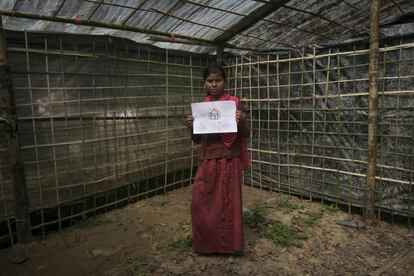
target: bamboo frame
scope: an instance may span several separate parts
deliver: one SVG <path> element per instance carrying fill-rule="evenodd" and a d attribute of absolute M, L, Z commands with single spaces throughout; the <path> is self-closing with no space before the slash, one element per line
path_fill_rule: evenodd
<path fill-rule="evenodd" d="M 185 55 L 172 51 L 161 51 L 143 46 L 127 44 L 117 41 L 98 48 L 93 39 L 87 43 L 90 50 L 82 51 L 80 44 L 67 45 L 65 36 L 47 36 L 47 43 L 33 44 L 31 34 L 26 34 L 23 47 L 13 46 L 13 57 L 23 56 L 26 65 L 12 70 L 13 77 L 25 82 L 14 89 L 21 98 L 17 104 L 18 122 L 23 128 L 20 134 L 27 138 L 21 148 L 28 157 L 24 164 L 28 171 L 29 194 L 33 200 L 31 210 L 39 215 L 31 228 L 45 236 L 49 231 L 74 224 L 83 216 L 96 215 L 104 211 L 156 194 L 188 185 L 192 182 L 198 158 L 198 146 L 190 143 L 187 129 L 182 124 L 183 116 L 189 113 L 189 102 L 201 101 L 205 94 L 202 87 L 201 68 L 213 59 L 207 56 Z M 369 51 L 352 49 L 343 51 L 336 49 L 323 51 L 314 49 L 309 53 L 258 57 L 253 56 L 225 57 L 230 93 L 239 96 L 249 113 L 249 123 L 253 133 L 248 146 L 254 163 L 251 169 L 242 176 L 244 184 L 312 199 L 320 199 L 325 203 L 346 204 L 350 213 L 352 207 L 361 207 L 365 204 L 360 198 L 367 190 L 360 184 L 366 181 L 367 151 L 367 115 L 368 78 L 362 74 L 368 67 L 366 61 L 359 61 L 360 56 L 366 59 Z M 379 95 L 380 101 L 378 126 L 380 133 L 380 158 L 376 165 L 377 173 L 374 178 L 380 184 L 375 191 L 382 199 L 374 205 L 379 216 L 386 213 L 406 216 L 410 224 L 413 216 L 413 162 L 402 162 L 413 158 L 414 133 L 400 131 L 412 128 L 412 121 L 403 115 L 412 108 L 407 102 L 414 94 L 414 89 L 408 85 L 414 78 L 407 68 L 414 60 L 401 58 L 414 50 L 414 43 L 402 43 L 381 48 L 383 54 L 382 67 L 395 66 L 399 73 L 384 75 L 378 79 L 383 83 L 393 83 L 399 86 L 384 86 Z M 12 222 L 13 213 L 7 208 L 12 200 L 0 187 L 0 213 L 5 220 Z M 401 195 L 391 195 L 386 187 L 397 187 L 408 192 Z M 11 183 L 9 176 L 2 176 L 1 183 L 6 188 Z M 0 235 L 0 241 L 13 238 L 10 231 Z M 407 209 L 395 207 L 400 200 L 408 201 Z M 10 169 L 5 163 L 0 163 L 2 171 Z M 38 82 L 39 75 L 49 82 Z M 73 63 L 73 70 L 66 69 L 69 63 Z M 55 216 L 51 218 L 49 214 L 53 208 Z M 142 83 L 150 77 L 152 83 Z M 0 154 L 6 153 L 5 149 L 0 148 Z M 389 116 L 390 112 L 398 112 L 393 116 Z M 403 152 L 398 148 L 411 149 Z M 38 112 L 43 107 L 47 112 Z"/>
<path fill-rule="evenodd" d="M 369 50 L 358 50 L 354 47 L 352 51 L 327 50 L 320 53 L 315 51 L 298 56 L 278 57 L 264 60 L 247 57 L 242 61 L 231 59 L 227 67 L 229 70 L 242 67 L 256 68 L 260 65 L 266 65 L 262 72 L 267 72 L 269 66 L 275 69 L 269 75 L 271 82 L 261 83 L 259 89 L 268 90 L 270 97 L 264 98 L 250 91 L 255 90 L 262 73 L 244 71 L 234 76 L 228 76 L 230 81 L 238 83 L 244 103 L 252 107 L 251 113 L 252 133 L 262 133 L 257 139 L 269 138 L 267 148 L 260 148 L 254 140 L 249 149 L 252 154 L 254 170 L 248 173 L 248 185 L 305 197 L 310 199 L 319 198 L 324 202 L 347 205 L 349 213 L 353 207 L 365 207 L 364 196 L 366 189 L 360 184 L 366 182 L 367 147 L 360 143 L 368 140 L 367 125 L 366 114 L 368 114 L 368 105 L 361 105 L 361 99 L 367 99 L 369 95 L 368 88 L 369 78 L 360 78 L 362 72 L 369 68 L 367 63 L 361 64 L 359 58 L 362 54 L 365 58 L 369 54 Z M 378 114 L 396 114 L 389 118 L 383 117 L 375 123 L 381 130 L 381 155 L 394 158 L 383 159 L 375 165 L 377 172 L 373 179 L 383 184 L 375 189 L 376 196 L 383 199 L 375 203 L 375 209 L 379 216 L 385 213 L 392 219 L 395 214 L 405 216 L 410 225 L 413 217 L 412 164 L 401 161 L 413 159 L 412 150 L 412 134 L 405 131 L 389 132 L 390 128 L 400 130 L 412 128 L 412 122 L 406 114 L 412 110 L 410 103 L 414 93 L 409 84 L 414 77 L 407 68 L 412 64 L 410 54 L 414 45 L 400 41 L 400 44 L 388 45 L 379 50 L 384 56 L 381 62 L 384 71 L 390 65 L 397 69 L 393 73 L 383 74 L 378 80 L 385 83 L 379 97 L 384 103 L 378 108 Z M 258 103 L 265 107 L 266 102 L 275 104 L 267 108 L 267 115 L 259 114 Z M 395 187 L 408 193 L 396 195 L 386 191 Z M 403 208 L 389 205 L 391 201 L 398 205 L 403 199 L 408 204 Z M 277 129 L 273 129 L 270 124 L 277 124 Z M 409 151 L 398 150 L 399 148 L 410 149 Z M 402 59 L 402 51 L 407 52 Z M 341 140 L 346 140 L 348 144 L 343 144 Z M 338 141 L 335 145 L 328 141 Z M 390 140 L 392 144 L 383 144 Z M 395 84 L 392 88 L 389 83 Z"/>
<path fill-rule="evenodd" d="M 207 60 L 196 54 L 189 58 L 176 51 L 158 53 L 145 46 L 132 49 L 130 43 L 122 48 L 108 44 L 102 54 L 102 49 L 97 50 L 92 40 L 92 52 L 79 52 L 77 43 L 69 52 L 64 36 L 57 36 L 60 42 L 51 49 L 53 35 L 44 39 L 42 49 L 30 47 L 30 35 L 25 34 L 25 48 L 13 48 L 13 54 L 25 56 L 26 70 L 13 71 L 14 76 L 27 78 L 28 84 L 17 89 L 19 95 L 28 94 L 28 101 L 18 104 L 18 110 L 29 109 L 27 115 L 19 116 L 19 123 L 29 122 L 29 130 L 22 132 L 32 135 L 31 143 L 21 146 L 25 152 L 34 152 L 34 158 L 25 162 L 30 172 L 26 179 L 30 184 L 29 194 L 33 200 L 31 210 L 39 210 L 39 218 L 34 220 L 32 229 L 44 235 L 55 225 L 59 229 L 68 224 L 74 224 L 80 217 L 108 210 L 119 204 L 158 192 L 189 185 L 193 178 L 194 161 L 198 155 L 194 152 L 198 147 L 185 147 L 189 139 L 180 135 L 186 129 L 176 120 L 188 111 L 189 103 L 204 94 L 199 82 L 202 68 Z M 159 85 L 136 85 L 141 79 L 152 77 L 154 81 L 162 75 L 167 81 Z M 142 67 L 146 68 L 146 72 L 130 74 L 120 73 L 125 66 Z M 53 209 L 56 205 L 69 207 L 57 207 L 55 219 L 51 221 L 45 210 Z M 39 86 L 31 81 L 38 76 L 45 76 L 45 82 Z M 35 71 L 30 64 L 37 59 L 44 60 Z M 73 62 L 74 71 L 64 69 L 68 59 Z M 118 191 L 128 183 L 125 200 Z M 44 103 L 37 101 L 40 92 L 46 95 Z M 92 60 L 90 71 L 84 71 L 85 64 Z M 47 115 L 40 115 L 37 110 L 44 107 Z M 158 177 L 160 167 L 165 170 L 163 177 Z M 84 86 L 85 78 L 91 78 L 90 85 Z M 154 66 L 163 67 L 167 70 L 154 71 Z M 86 197 L 93 197 L 92 204 L 87 203 Z M 13 239 L 10 233 L 0 239 Z M 107 62 L 107 66 L 99 68 L 101 62 Z M 146 100 L 146 106 L 136 104 Z M 62 98 L 54 98 L 57 92 Z M 162 179 L 162 185 L 154 184 Z M 179 148 L 187 148 L 183 153 Z M 72 149 L 80 149 L 75 154 Z M 189 83 L 184 86 L 177 83 Z M 190 152 L 189 157 L 184 152 Z M 102 201 L 106 202 L 102 208 Z"/>

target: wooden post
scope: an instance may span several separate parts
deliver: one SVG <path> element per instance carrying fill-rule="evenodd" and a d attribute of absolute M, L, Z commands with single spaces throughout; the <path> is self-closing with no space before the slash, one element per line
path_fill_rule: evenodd
<path fill-rule="evenodd" d="M 17 237 L 17 242 L 23 244 L 31 242 L 31 231 L 29 211 L 27 187 L 25 177 L 23 160 L 21 156 L 20 145 L 16 120 L 16 111 L 14 99 L 14 94 L 9 65 L 7 60 L 6 49 L 6 41 L 2 21 L 2 17 L 0 14 L 0 119 L 0 123 L 5 125 L 6 129 L 5 134 L 7 139 L 8 149 L 10 156 L 12 174 L 14 190 L 15 210 L 16 231 Z"/>
<path fill-rule="evenodd" d="M 365 219 L 368 224 L 372 224 L 375 218 L 374 213 L 375 170 L 376 166 L 377 146 L 377 107 L 378 85 L 378 68 L 379 46 L 379 0 L 371 0 L 370 17 L 370 41 L 369 64 L 369 98 L 368 131 L 368 153 L 366 181 L 366 208 L 364 214 Z"/>

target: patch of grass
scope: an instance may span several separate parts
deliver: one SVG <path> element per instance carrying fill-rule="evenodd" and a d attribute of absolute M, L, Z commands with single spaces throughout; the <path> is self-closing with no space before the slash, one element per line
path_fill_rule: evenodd
<path fill-rule="evenodd" d="M 309 233 L 309 229 L 314 225 L 322 218 L 323 214 L 321 210 L 314 211 L 304 215 L 298 214 L 293 216 L 290 224 L 285 224 L 268 218 L 268 214 L 264 205 L 260 202 L 255 202 L 251 208 L 244 212 L 244 223 L 257 232 L 259 236 L 267 239 L 282 246 L 292 246 L 297 244 L 298 239 L 308 238 Z M 303 205 L 290 201 L 289 197 L 281 197 L 282 200 L 277 203 L 277 206 L 282 206 L 291 209 L 302 209 Z"/>
<path fill-rule="evenodd" d="M 140 257 L 136 256 L 122 256 L 119 260 L 116 269 L 117 273 L 114 275 L 129 275 L 140 276 L 147 275 L 145 272 L 145 262 Z"/>
<path fill-rule="evenodd" d="M 327 210 L 332 213 L 338 212 L 339 210 L 338 205 L 335 203 L 332 204 L 327 207 Z"/>
<path fill-rule="evenodd" d="M 176 226 L 176 230 L 179 231 L 183 231 L 189 229 L 190 223 L 186 220 L 182 220 L 178 222 Z"/>
<path fill-rule="evenodd" d="M 302 228 L 310 227 L 314 225 L 316 222 L 322 218 L 323 214 L 321 211 L 314 211 L 304 216 L 300 215 L 296 215 L 292 217 L 292 224 L 293 224 Z"/>
<path fill-rule="evenodd" d="M 253 206 L 247 211 L 244 212 L 244 222 L 251 228 L 260 231 L 268 221 L 267 216 L 267 211 L 262 203 L 258 202 L 255 202 Z"/>
<path fill-rule="evenodd" d="M 167 243 L 166 248 L 167 250 L 177 252 L 175 253 L 181 254 L 185 253 L 187 251 L 191 248 L 193 242 L 191 233 L 190 235 L 189 233 L 190 229 L 190 224 L 187 220 L 183 219 L 178 222 L 175 227 L 174 231 L 175 233 L 175 237 Z"/>
<path fill-rule="evenodd" d="M 296 202 L 293 202 L 291 198 L 288 196 L 281 196 L 279 200 L 278 201 L 277 206 L 285 208 L 295 210 L 304 208 L 303 207 L 303 205 Z"/>
<path fill-rule="evenodd" d="M 177 253 L 182 254 L 187 251 L 191 248 L 193 240 L 192 241 L 192 236 L 189 234 L 185 234 L 187 235 L 179 235 L 174 239 L 169 242 L 168 241 L 167 247 L 168 249 Z"/>
<path fill-rule="evenodd" d="M 167 196 L 163 195 L 158 197 L 155 200 L 155 204 L 160 207 L 162 207 L 166 206 L 169 202 L 169 198 Z"/>
<path fill-rule="evenodd" d="M 273 243 L 278 244 L 284 246 L 291 246 L 296 244 L 298 239 L 297 231 L 292 225 L 288 225 L 278 222 L 273 222 L 265 227 L 260 234 L 262 236 L 267 239 L 271 240 Z"/>
<path fill-rule="evenodd" d="M 310 213 L 305 221 L 305 223 L 307 226 L 311 226 L 313 225 L 319 220 L 323 217 L 323 213 L 320 211 L 315 211 Z"/>
<path fill-rule="evenodd" d="M 297 235 L 297 230 L 291 225 L 287 225 L 280 222 L 275 221 L 271 220 L 267 217 L 267 211 L 264 206 L 260 202 L 256 202 L 248 211 L 244 212 L 244 220 L 247 225 L 254 230 L 262 237 L 272 241 L 273 243 L 278 244 L 284 246 L 288 246 L 295 245 L 298 238 Z"/>

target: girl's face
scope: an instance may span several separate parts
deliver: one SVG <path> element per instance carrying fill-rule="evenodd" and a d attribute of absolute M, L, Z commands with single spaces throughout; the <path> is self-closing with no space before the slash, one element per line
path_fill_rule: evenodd
<path fill-rule="evenodd" d="M 219 73 L 211 73 L 204 82 L 204 86 L 207 91 L 208 95 L 212 96 L 213 98 L 217 99 L 222 95 L 224 94 L 225 83 L 223 78 L 221 74 Z"/>

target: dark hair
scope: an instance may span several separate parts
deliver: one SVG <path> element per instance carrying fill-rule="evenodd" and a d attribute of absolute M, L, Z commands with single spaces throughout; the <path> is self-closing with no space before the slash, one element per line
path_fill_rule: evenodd
<path fill-rule="evenodd" d="M 204 70 L 203 77 L 204 82 L 208 77 L 211 73 L 212 74 L 220 73 L 224 81 L 225 79 L 226 81 L 226 75 L 224 70 L 222 66 L 218 64 L 211 64 L 207 66 L 206 66 Z"/>

